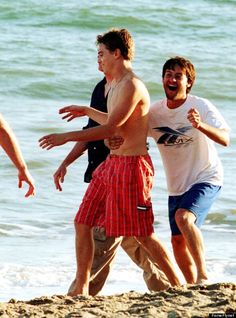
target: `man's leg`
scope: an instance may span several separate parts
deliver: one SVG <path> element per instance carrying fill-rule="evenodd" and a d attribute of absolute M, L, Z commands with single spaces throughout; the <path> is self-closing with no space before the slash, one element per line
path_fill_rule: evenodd
<path fill-rule="evenodd" d="M 221 187 L 206 183 L 199 183 L 194 185 L 186 192 L 182 195 L 178 196 L 169 196 L 169 218 L 172 235 L 172 243 L 176 260 L 188 283 L 204 283 L 207 279 L 207 275 L 203 239 L 199 228 L 203 223 L 212 205 L 219 194 Z"/>
<path fill-rule="evenodd" d="M 157 264 L 153 263 L 143 246 L 133 237 L 124 237 L 122 241 L 121 246 L 128 255 L 136 265 L 140 267 L 143 271 L 143 277 L 147 286 L 150 291 L 158 291 L 167 289 L 171 286 L 169 281 L 163 271 L 161 271 Z"/>
<path fill-rule="evenodd" d="M 176 240 L 173 245 L 174 253 L 176 257 L 176 260 L 180 267 L 188 283 L 202 283 L 208 279 L 206 266 L 205 259 L 204 247 L 202 235 L 199 228 L 195 224 L 196 219 L 195 215 L 191 212 L 187 210 L 183 209 L 178 209 L 176 213 L 175 218 L 177 225 L 181 232 L 183 237 L 181 247 L 183 248 L 176 248 L 177 238 L 172 240 Z M 192 258 L 196 266 L 197 274 L 197 278 L 194 269 L 193 271 Z M 189 275 L 192 271 L 192 282 Z M 180 261 L 181 257 L 183 259 Z M 190 257 L 189 252 L 191 255 Z"/>
<path fill-rule="evenodd" d="M 179 234 L 181 235 L 176 235 L 172 236 L 171 241 L 173 249 L 173 252 L 177 263 L 184 276 L 187 283 L 192 284 L 196 282 L 197 276 L 197 272 L 196 268 L 195 263 L 189 251 L 184 238 L 183 235 Z"/>
<path fill-rule="evenodd" d="M 91 271 L 89 286 L 89 295 L 95 296 L 101 291 L 107 279 L 109 273 L 112 266 L 119 246 L 120 246 L 123 237 L 106 237 L 104 228 L 95 228 L 93 232 L 94 241 L 95 247 L 94 256 Z"/>
<path fill-rule="evenodd" d="M 89 294 L 88 290 L 90 274 L 92 263 L 94 252 L 94 244 L 93 239 L 92 228 L 88 226 L 83 224 L 79 224 L 75 222 L 76 240 L 76 253 L 77 267 L 76 278 L 71 291 L 67 294 L 70 296 L 75 296 L 79 294 L 82 295 L 87 295 Z"/>
<path fill-rule="evenodd" d="M 143 246 L 146 250 L 150 257 L 160 268 L 165 274 L 169 280 L 172 286 L 180 285 L 180 282 L 176 272 L 174 268 L 174 264 L 172 262 L 167 249 L 166 248 L 157 237 L 153 232 L 150 236 L 146 237 L 136 237 L 136 238 Z"/>
<path fill-rule="evenodd" d="M 106 281 L 114 261 L 117 251 L 118 247 L 119 247 L 123 237 L 106 237 L 104 228 L 99 228 L 99 231 L 96 227 L 93 231 L 94 247 L 94 254 L 90 277 L 89 286 L 89 295 L 96 296 L 102 289 Z M 76 281 L 76 278 L 71 284 L 68 291 L 68 295 L 73 289 Z"/>

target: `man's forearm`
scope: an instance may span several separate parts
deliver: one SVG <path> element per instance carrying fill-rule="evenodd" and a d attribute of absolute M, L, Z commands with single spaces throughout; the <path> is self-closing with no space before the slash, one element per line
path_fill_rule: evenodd
<path fill-rule="evenodd" d="M 7 123 L 5 123 L 1 125 L 0 130 L 0 143 L 5 152 L 9 158 L 13 163 L 18 170 L 21 171 L 25 170 L 27 168 L 24 159 L 17 141 L 15 136 L 11 129 Z"/>
<path fill-rule="evenodd" d="M 115 128 L 107 125 L 102 125 L 94 127 L 84 130 L 67 132 L 62 134 L 65 142 L 70 142 L 70 141 L 74 142 L 79 141 L 87 141 L 102 140 L 111 137 L 115 132 Z"/>
<path fill-rule="evenodd" d="M 63 161 L 62 164 L 63 164 L 67 167 L 80 157 L 85 151 L 87 148 L 87 142 L 77 142 L 73 148 L 67 156 Z"/>
<path fill-rule="evenodd" d="M 201 122 L 201 123 L 197 129 L 203 133 L 215 142 L 224 146 L 228 146 L 230 141 L 229 140 L 229 136 L 228 132 L 224 129 L 221 129 L 213 127 L 205 123 Z"/>
<path fill-rule="evenodd" d="M 87 116 L 101 125 L 106 123 L 108 116 L 108 114 L 104 112 L 98 111 L 97 109 L 90 107 L 87 109 L 86 110 Z"/>

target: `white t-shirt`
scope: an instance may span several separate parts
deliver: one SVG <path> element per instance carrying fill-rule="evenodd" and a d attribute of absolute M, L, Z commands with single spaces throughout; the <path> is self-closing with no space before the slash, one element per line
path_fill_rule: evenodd
<path fill-rule="evenodd" d="M 187 117 L 188 109 L 195 108 L 199 111 L 202 121 L 216 128 L 223 128 L 229 130 L 229 127 L 215 106 L 207 100 L 196 96 L 188 95 L 184 104 L 174 110 L 167 107 L 167 99 L 159 101 L 153 104 L 150 109 L 150 130 L 149 135 L 153 137 L 159 149 L 165 169 L 169 195 L 180 195 L 187 191 L 194 184 L 204 182 L 210 183 L 214 185 L 222 185 L 223 181 L 223 171 L 221 163 L 216 150 L 214 142 L 204 134 L 192 126 Z"/>

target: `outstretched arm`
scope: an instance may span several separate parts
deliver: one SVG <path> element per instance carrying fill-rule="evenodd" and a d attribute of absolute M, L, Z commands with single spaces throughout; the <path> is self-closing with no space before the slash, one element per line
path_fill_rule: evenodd
<path fill-rule="evenodd" d="M 107 120 L 108 116 L 108 114 L 104 112 L 102 112 L 92 107 L 83 106 L 73 105 L 69 105 L 71 106 L 66 106 L 60 109 L 59 112 L 61 114 L 66 114 L 61 118 L 63 119 L 67 119 L 68 122 L 72 120 L 77 117 L 87 116 L 93 120 L 100 124 L 104 124 Z"/>
<path fill-rule="evenodd" d="M 187 118 L 189 120 L 193 127 L 197 129 L 203 133 L 208 137 L 217 143 L 222 145 L 224 146 L 228 146 L 230 141 L 229 140 L 229 135 L 227 130 L 213 127 L 203 122 L 202 121 L 199 113 L 197 109 L 193 108 L 189 110 Z"/>
<path fill-rule="evenodd" d="M 27 166 L 25 162 L 18 143 L 16 138 L 13 132 L 8 124 L 0 114 L 0 144 L 6 153 L 9 158 L 13 163 L 17 169 L 18 171 L 18 181 L 19 179 L 18 187 L 22 189 L 22 183 L 25 182 L 29 185 L 29 189 L 25 195 L 25 197 L 27 197 L 31 195 L 34 195 L 35 191 L 34 181 L 28 170 Z"/>
<path fill-rule="evenodd" d="M 67 172 L 67 167 L 71 164 L 82 155 L 87 148 L 87 143 L 85 142 L 77 142 L 65 159 L 63 161 L 54 174 L 54 183 L 56 187 L 57 190 L 62 191 L 62 188 L 61 183 L 65 182 L 64 181 L 64 178 Z"/>
<path fill-rule="evenodd" d="M 89 141 L 105 139 L 113 135 L 115 131 L 115 127 L 107 124 L 106 125 L 102 125 L 86 129 L 86 130 L 73 131 L 64 133 L 59 133 L 47 135 L 39 139 L 39 146 L 44 149 L 50 150 L 52 148 L 56 146 L 60 146 L 68 142 Z"/>
<path fill-rule="evenodd" d="M 56 146 L 60 146 L 68 142 L 87 141 L 99 140 L 109 138 L 115 135 L 117 128 L 122 127 L 129 118 L 133 112 L 141 97 L 140 96 L 139 89 L 137 89 L 138 83 L 128 82 L 130 83 L 125 84 L 123 88 L 122 94 L 118 92 L 118 99 L 112 102 L 114 103 L 105 123 L 99 126 L 90 128 L 85 130 L 75 131 L 58 134 L 52 134 L 44 136 L 39 139 L 39 146 L 45 149 L 49 150 Z M 82 112 L 83 116 L 89 113 L 90 108 L 82 106 Z"/>

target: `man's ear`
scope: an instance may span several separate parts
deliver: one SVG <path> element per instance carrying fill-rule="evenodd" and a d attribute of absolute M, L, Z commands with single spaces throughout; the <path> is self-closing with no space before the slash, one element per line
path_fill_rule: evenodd
<path fill-rule="evenodd" d="M 119 48 L 117 48 L 116 50 L 115 48 L 114 54 L 115 58 L 119 58 L 121 56 L 121 52 Z"/>

